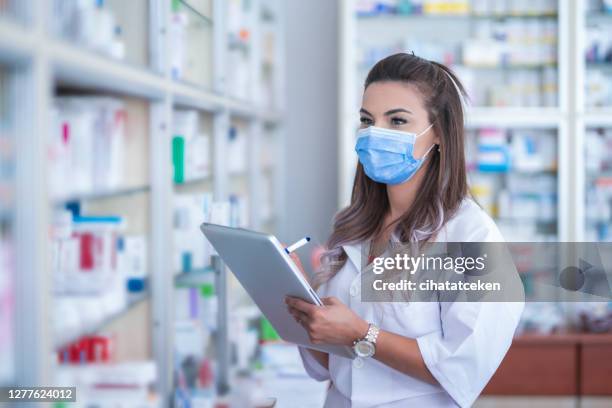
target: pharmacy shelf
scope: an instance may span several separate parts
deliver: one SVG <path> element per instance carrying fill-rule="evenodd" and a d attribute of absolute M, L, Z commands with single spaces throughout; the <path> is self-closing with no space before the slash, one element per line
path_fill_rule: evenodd
<path fill-rule="evenodd" d="M 20 227 L 17 254 L 20 259 L 16 275 L 22 290 L 19 302 L 29 312 L 20 317 L 18 335 L 26 340 L 19 347 L 19 354 L 24 366 L 18 376 L 20 383 L 47 385 L 54 381 L 53 351 L 85 334 L 93 333 L 128 315 L 141 303 L 149 300 L 151 308 L 151 351 L 156 362 L 159 377 L 156 385 L 165 406 L 169 406 L 173 393 L 173 308 L 166 307 L 173 301 L 174 279 L 168 272 L 172 267 L 172 254 L 166 250 L 172 233 L 173 195 L 204 190 L 213 192 L 215 201 L 228 200 L 229 179 L 224 162 L 228 129 L 232 118 L 246 122 L 249 139 L 258 127 L 269 126 L 280 136 L 276 140 L 282 142 L 283 122 L 282 99 L 275 95 L 267 100 L 275 100 L 279 109 L 272 109 L 251 97 L 240 100 L 230 96 L 224 88 L 227 59 L 227 1 L 212 0 L 211 34 L 213 86 L 205 87 L 174 79 L 170 71 L 168 34 L 170 19 L 169 0 L 145 0 L 150 10 L 146 43 L 151 47 L 150 67 L 132 64 L 112 58 L 51 35 L 48 13 L 52 0 L 32 1 L 27 26 L 0 16 L 0 61 L 19 68 L 19 85 L 27 105 L 20 112 L 27 122 L 20 130 L 20 178 L 33 181 L 19 187 L 18 203 L 29 203 L 19 210 Z M 48 318 L 53 302 L 52 289 L 53 283 L 49 273 L 50 246 L 39 232 L 49 230 L 52 225 L 51 208 L 72 201 L 92 201 L 109 199 L 109 208 L 133 193 L 148 206 L 147 231 L 151 269 L 150 291 L 129 301 L 126 308 L 70 336 L 55 336 Z M 147 119 L 137 123 L 138 127 L 146 126 L 148 141 L 148 185 L 74 195 L 50 200 L 44 181 L 46 132 L 52 128 L 50 111 L 53 106 L 53 94 L 58 88 L 94 94 L 135 97 L 147 106 Z M 211 176 L 173 185 L 171 164 L 172 112 L 173 107 L 202 111 L 212 123 L 210 131 L 213 163 Z M 282 2 L 274 0 L 248 0 L 254 11 L 252 18 L 261 18 L 259 7 L 273 7 L 278 23 L 274 22 L 274 84 L 273 91 L 282 94 L 283 73 Z M 252 40 L 248 69 L 254 72 L 264 63 L 256 25 L 252 25 Z M 261 169 L 250 165 L 244 181 L 251 187 L 261 175 Z M 177 283 L 197 284 L 202 275 L 176 277 Z M 255 147 L 247 152 L 249 163 L 257 163 Z M 182 0 L 183 5 L 195 6 L 196 2 Z M 219 360 L 220 371 L 224 370 L 225 361 Z M 256 144 L 258 139 L 254 136 L 250 142 Z M 255 218 L 253 226 L 261 222 Z M 254 208 L 256 200 L 249 203 Z"/>
<path fill-rule="evenodd" d="M 612 126 L 612 107 L 608 108 L 598 108 L 600 109 L 592 108 L 588 108 L 587 112 L 584 115 L 584 122 L 586 127 L 603 126 Z"/>
<path fill-rule="evenodd" d="M 558 67 L 556 63 L 541 63 L 529 64 L 507 63 L 501 64 L 457 64 L 457 66 L 474 70 L 484 71 L 489 70 L 493 70 L 497 71 L 502 70 L 539 70 L 547 68 L 554 68 Z"/>
<path fill-rule="evenodd" d="M 84 336 L 94 334 L 99 332 L 112 323 L 124 317 L 139 305 L 150 299 L 150 291 L 144 291 L 128 295 L 128 299 L 125 307 L 121 310 L 115 313 L 113 313 L 105 317 L 100 321 L 94 324 L 85 327 L 77 333 L 66 336 L 55 336 L 54 341 L 54 347 L 58 349 L 67 345 L 75 341 Z"/>
<path fill-rule="evenodd" d="M 200 285 L 204 283 L 210 282 L 210 276 L 216 271 L 211 267 L 207 267 L 200 270 L 196 270 L 189 272 L 183 272 L 175 275 L 174 281 L 176 286 L 196 286 Z"/>
<path fill-rule="evenodd" d="M 182 182 L 178 183 L 174 182 L 174 186 L 176 189 L 180 189 L 183 187 L 188 187 L 196 185 L 199 185 L 212 182 L 214 180 L 213 179 L 212 175 L 205 175 L 207 176 L 203 176 L 189 179 L 185 180 Z"/>
<path fill-rule="evenodd" d="M 357 15 L 357 0 L 341 0 L 339 10 L 340 42 L 339 64 L 342 75 L 339 79 L 339 171 L 340 175 L 338 201 L 340 206 L 348 205 L 356 162 L 353 151 L 356 124 L 358 119 L 356 102 L 360 96 L 357 84 L 367 71 L 360 59 L 373 60 L 375 56 L 362 52 L 373 51 L 391 53 L 403 45 L 410 46 L 405 40 L 409 32 L 412 39 L 427 38 L 433 43 L 432 47 L 423 46 L 423 52 L 431 52 L 443 58 L 442 46 L 456 58 L 454 68 L 474 73 L 474 77 L 497 74 L 506 79 L 508 73 L 545 70 L 554 69 L 558 76 L 556 94 L 557 106 L 470 106 L 466 107 L 465 126 L 468 131 L 484 128 L 550 130 L 556 131 L 557 161 L 563 164 L 572 150 L 570 121 L 575 120 L 577 113 L 569 109 L 569 89 L 573 84 L 568 73 L 575 60 L 575 53 L 569 50 L 569 23 L 572 5 L 567 0 L 559 0 L 557 12 L 545 13 L 509 13 L 478 15 L 470 12 L 419 15 L 401 14 L 385 14 Z M 463 64 L 458 53 L 459 41 L 437 34 L 431 35 L 431 24 L 441 27 L 451 26 L 450 32 L 462 38 L 474 38 L 473 24 L 494 24 L 498 21 L 520 21 L 528 25 L 536 20 L 546 24 L 556 23 L 556 40 L 557 52 L 555 61 L 545 60 L 536 64 L 485 65 Z M 568 227 L 573 208 L 568 202 L 575 198 L 573 189 L 567 187 L 573 172 L 564 167 L 555 172 L 538 173 L 556 176 L 558 200 L 556 236 L 562 240 L 570 240 L 574 236 Z M 499 176 L 497 183 L 506 183 L 506 176 Z M 506 2 L 510 8 L 515 3 Z M 542 38 L 542 44 L 549 44 Z"/>
<path fill-rule="evenodd" d="M 199 17 L 202 21 L 209 25 L 213 25 L 213 20 L 212 20 L 207 16 L 201 12 L 197 6 L 193 3 L 197 3 L 197 1 L 195 2 L 187 0 L 179 0 L 179 3 L 186 8 L 192 13 L 193 13 Z"/>
<path fill-rule="evenodd" d="M 559 126 L 562 118 L 561 112 L 555 108 L 520 108 L 507 107 L 503 108 L 468 108 L 466 116 L 467 127 L 480 127 L 487 126 L 510 127 L 535 127 L 539 128 L 546 127 L 550 128 Z"/>
<path fill-rule="evenodd" d="M 6 62 L 12 62 L 16 60 L 21 60 L 31 58 L 36 47 L 36 39 L 33 32 L 17 22 L 7 19 L 0 19 L 0 48 L 2 51 L 0 54 L 0 60 Z"/>
<path fill-rule="evenodd" d="M 274 109 L 269 110 L 267 109 L 261 109 L 255 106 L 250 102 L 245 102 L 235 99 L 228 99 L 225 106 L 226 106 L 232 118 L 249 120 L 250 119 L 256 118 L 265 123 L 271 123 L 273 124 L 280 121 L 282 117 L 282 112 Z"/>
<path fill-rule="evenodd" d="M 229 99 L 227 105 L 227 107 L 231 118 L 238 119 L 243 119 L 248 120 L 252 118 L 257 117 L 260 112 L 253 106 L 251 102 L 242 102 L 236 99 Z"/>
<path fill-rule="evenodd" d="M 217 111 L 230 102 L 220 96 L 195 85 L 191 85 L 184 82 L 171 80 L 148 69 L 130 65 L 109 58 L 91 51 L 82 49 L 69 43 L 56 40 L 50 44 L 51 58 L 55 67 L 57 79 L 64 84 L 114 92 L 153 99 L 162 99 L 167 92 L 173 95 L 175 103 L 182 106 L 209 111 Z"/>
<path fill-rule="evenodd" d="M 78 194 L 56 199 L 53 200 L 54 205 L 62 205 L 68 202 L 90 201 L 130 195 L 146 193 L 150 191 L 150 186 L 146 185 L 147 186 L 141 186 L 122 188 L 114 190 L 102 191 L 96 191 L 88 193 Z"/>
<path fill-rule="evenodd" d="M 45 49 L 47 50 L 56 79 L 62 84 L 118 93 L 154 99 L 162 99 L 166 90 L 166 82 L 162 76 L 144 68 L 130 65 L 120 61 L 114 60 L 95 52 L 81 48 L 64 41 L 51 39 L 46 41 Z"/>
<path fill-rule="evenodd" d="M 149 69 L 125 63 L 108 57 L 90 50 L 84 49 L 65 41 L 56 39 L 45 39 L 44 51 L 49 57 L 55 78 L 62 85 L 140 97 L 148 99 L 159 100 L 169 93 L 173 96 L 174 104 L 181 107 L 213 112 L 228 109 L 234 116 L 249 119 L 260 119 L 267 122 L 277 122 L 281 116 L 278 112 L 257 108 L 252 102 L 239 100 L 216 93 L 194 84 L 169 79 Z M 0 57 L 9 60 L 31 58 L 36 49 L 36 36 L 29 30 L 13 22 L 0 20 Z"/>
<path fill-rule="evenodd" d="M 186 83 L 182 81 L 170 81 L 169 90 L 173 97 L 175 106 L 183 108 L 190 108 L 208 112 L 218 112 L 227 107 L 229 103 L 227 99 L 199 86 Z"/>
<path fill-rule="evenodd" d="M 585 15 L 588 20 L 592 20 L 599 19 L 608 21 L 612 21 L 612 13 L 600 12 L 587 12 Z"/>
<path fill-rule="evenodd" d="M 276 109 L 278 110 L 266 110 L 260 111 L 258 115 L 264 123 L 265 124 L 270 124 L 272 125 L 281 122 L 284 112 L 280 110 Z"/>
<path fill-rule="evenodd" d="M 590 62 L 594 59 L 605 60 L 611 46 L 605 40 L 612 24 L 612 13 L 603 11 L 603 2 L 582 0 L 571 3 L 572 8 L 571 21 L 573 30 L 577 38 L 573 54 L 576 58 L 573 68 L 574 74 L 570 79 L 576 97 L 571 100 L 571 110 L 576 112 L 575 121 L 572 125 L 573 154 L 572 158 L 575 163 L 574 205 L 576 240 L 581 241 L 600 239 L 609 240 L 609 234 L 604 232 L 610 225 L 609 213 L 610 208 L 605 209 L 605 199 L 598 204 L 594 204 L 606 190 L 605 183 L 609 174 L 602 173 L 594 174 L 587 169 L 594 164 L 585 161 L 598 159 L 588 155 L 588 133 L 594 129 L 612 127 L 612 104 L 610 100 L 610 91 L 605 91 L 612 75 L 612 62 Z M 600 93 L 593 92 L 591 101 L 588 101 L 587 82 L 590 89 L 600 87 Z M 604 182 L 604 187 L 597 186 L 597 180 Z M 606 105 L 604 106 L 588 106 L 594 103 Z M 589 9 L 600 7 L 601 12 Z M 600 73 L 603 77 L 595 76 L 594 73 Z M 608 213 L 606 222 L 606 209 Z M 603 228 L 597 232 L 597 228 Z"/>
<path fill-rule="evenodd" d="M 524 19 L 531 18 L 535 19 L 556 18 L 559 16 L 555 13 L 538 14 L 512 13 L 486 14 L 472 13 L 457 13 L 453 14 L 447 13 L 415 14 L 388 13 L 384 14 L 358 14 L 357 18 L 359 21 L 372 19 L 391 20 L 398 20 L 423 19 L 442 20 L 447 19 L 455 23 L 463 21 L 469 21 L 472 19 L 491 19 L 496 20 L 500 19 L 519 18 Z"/>
<path fill-rule="evenodd" d="M 55 61 L 57 80 L 69 85 L 74 85 L 155 99 L 160 98 L 167 92 L 173 95 L 175 104 L 182 107 L 214 112 L 226 108 L 235 116 L 247 118 L 270 117 L 269 113 L 257 109 L 251 103 L 221 96 L 194 84 L 190 84 L 182 81 L 167 80 L 152 71 L 113 60 L 90 51 L 80 49 L 67 43 L 56 42 L 52 60 Z"/>
<path fill-rule="evenodd" d="M 612 63 L 610 62 L 593 62 L 587 61 L 585 63 L 587 70 L 590 69 L 602 70 L 607 71 L 612 71 Z"/>

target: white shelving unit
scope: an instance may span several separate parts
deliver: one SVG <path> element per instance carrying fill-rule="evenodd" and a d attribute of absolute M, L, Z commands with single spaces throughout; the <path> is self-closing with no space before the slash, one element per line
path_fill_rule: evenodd
<path fill-rule="evenodd" d="M 581 1 L 574 5 L 571 24 L 576 27 L 576 47 L 577 55 L 573 62 L 573 69 L 575 73 L 575 96 L 572 106 L 575 112 L 575 117 L 573 127 L 575 144 L 572 159 L 576 161 L 576 168 L 583 170 L 577 172 L 575 183 L 577 187 L 576 196 L 576 240 L 585 241 L 604 239 L 610 241 L 611 233 L 593 232 L 594 224 L 588 219 L 599 218 L 605 229 L 609 229 L 611 223 L 609 214 L 612 209 L 612 199 L 605 186 L 597 190 L 603 192 L 605 203 L 589 207 L 587 203 L 595 198 L 593 181 L 598 180 L 604 184 L 610 180 L 609 169 L 598 168 L 594 161 L 606 162 L 597 157 L 587 157 L 587 149 L 594 140 L 589 140 L 587 134 L 591 131 L 609 132 L 612 127 L 612 90 L 609 85 L 612 81 L 612 60 L 602 60 L 610 45 L 588 34 L 592 31 L 610 32 L 612 28 L 612 9 L 605 10 L 603 2 Z M 607 82 L 607 98 L 594 98 L 589 96 L 586 88 L 592 85 L 594 74 L 604 73 L 605 82 Z M 610 148 L 604 145 L 590 146 L 594 150 L 611 153 Z M 598 45 L 598 55 L 594 55 L 593 47 Z"/>
<path fill-rule="evenodd" d="M 265 224 L 260 214 L 260 185 L 264 170 L 260 165 L 259 152 L 268 149 L 278 152 L 278 146 L 267 146 L 271 136 L 276 143 L 282 144 L 283 132 L 282 114 L 283 72 L 282 31 L 283 3 L 275 0 L 250 0 L 253 19 L 273 10 L 275 21 L 269 28 L 275 34 L 273 92 L 273 105 L 265 103 L 255 88 L 244 100 L 227 94 L 228 51 L 227 2 L 220 0 L 197 1 L 181 0 L 179 5 L 204 14 L 209 9 L 209 41 L 210 59 L 207 66 L 210 81 L 200 85 L 176 79 L 171 67 L 170 54 L 171 0 L 108 1 L 109 6 L 128 12 L 138 10 L 147 14 L 134 16 L 135 20 L 147 23 L 140 33 L 125 32 L 127 56 L 124 61 L 111 58 L 54 35 L 51 25 L 54 0 L 9 1 L 11 13 L 0 16 L 0 67 L 12 68 L 11 81 L 17 91 L 9 95 L 20 113 L 15 122 L 16 164 L 16 214 L 15 219 L 16 298 L 15 315 L 19 317 L 14 337 L 24 340 L 16 343 L 14 384 L 48 385 L 53 383 L 55 346 L 50 320 L 53 301 L 48 238 L 42 231 L 49 231 L 51 224 L 51 209 L 68 200 L 51 200 L 46 185 L 47 154 L 45 146 L 51 123 L 50 112 L 55 91 L 82 92 L 88 95 L 102 94 L 139 101 L 146 111 L 144 118 L 146 177 L 146 183 L 109 191 L 99 191 L 67 197 L 71 201 L 79 201 L 95 208 L 126 207 L 132 198 L 149 209 L 141 214 L 149 240 L 150 290 L 145 301 L 150 309 L 151 350 L 158 375 L 157 393 L 163 406 L 167 406 L 173 394 L 173 307 L 174 272 L 171 259 L 173 196 L 186 188 L 202 191 L 211 189 L 215 200 L 226 200 L 230 191 L 229 175 L 226 164 L 227 140 L 230 124 L 237 119 L 246 124 L 246 136 L 248 140 L 246 182 L 249 190 L 251 227 L 258 228 Z M 212 173 L 209 179 L 191 181 L 188 187 L 173 187 L 171 153 L 173 112 L 174 108 L 195 109 L 212 121 Z M 260 76 L 262 66 L 258 24 L 252 24 L 248 72 Z M 279 201 L 281 183 L 275 183 L 273 210 L 278 223 L 283 217 Z M 142 299 L 129 304 L 128 311 L 140 307 Z M 266 221 L 266 229 L 276 230 L 277 225 Z M 129 50 L 138 50 L 139 56 L 131 55 Z M 273 177 L 283 177 L 275 168 Z M 250 83 L 256 83 L 257 76 L 253 76 Z M 124 318 L 121 314 L 111 320 Z"/>
<path fill-rule="evenodd" d="M 371 45 L 381 38 L 380 49 L 399 50 L 397 45 L 389 43 L 389 38 L 412 38 L 411 45 L 417 40 L 431 40 L 446 36 L 450 23 L 458 33 L 458 38 L 470 38 L 469 22 L 489 20 L 493 22 L 515 21 L 552 20 L 556 22 L 556 62 L 550 66 L 556 68 L 557 86 L 555 106 L 544 106 L 518 107 L 525 105 L 507 106 L 471 106 L 467 113 L 467 130 L 474 130 L 486 128 L 517 129 L 547 129 L 555 132 L 557 149 L 556 188 L 557 200 L 555 241 L 579 241 L 585 239 L 585 168 L 584 157 L 585 129 L 591 127 L 612 126 L 612 115 L 609 106 L 593 108 L 586 107 L 583 87 L 587 73 L 584 46 L 588 19 L 598 18 L 612 28 L 612 18 L 604 14 L 594 17 L 592 13 L 586 14 L 586 1 L 557 0 L 556 12 L 543 15 L 515 13 L 507 10 L 500 14 L 493 12 L 489 15 L 476 15 L 468 9 L 471 2 L 453 2 L 468 5 L 467 9 L 453 12 L 460 14 L 449 14 L 439 10 L 437 14 L 427 16 L 415 15 L 390 15 L 357 16 L 358 0 L 342 0 L 340 4 L 340 40 L 341 44 L 339 89 L 340 95 L 339 161 L 340 187 L 338 200 L 340 206 L 346 205 L 349 199 L 357 157 L 353 153 L 355 133 L 358 123 L 358 106 L 361 95 L 358 85 L 363 83 L 363 74 L 358 67 L 361 44 Z M 430 34 L 436 25 L 446 28 L 441 35 Z"/>
<path fill-rule="evenodd" d="M 18 113 L 23 101 L 20 99 L 13 101 L 15 94 L 15 86 L 18 80 L 17 70 L 20 66 L 13 61 L 0 58 L 0 305 L 0 368 L 0 383 L 4 386 L 13 384 L 17 375 L 17 365 L 18 361 L 15 354 L 17 347 L 17 330 L 19 323 L 17 311 L 17 300 L 14 295 L 17 289 L 16 280 L 16 266 L 14 262 L 17 224 L 15 199 L 16 191 L 16 147 L 17 139 L 16 134 L 18 121 L 22 119 Z M 9 104 L 10 100 L 16 104 Z"/>

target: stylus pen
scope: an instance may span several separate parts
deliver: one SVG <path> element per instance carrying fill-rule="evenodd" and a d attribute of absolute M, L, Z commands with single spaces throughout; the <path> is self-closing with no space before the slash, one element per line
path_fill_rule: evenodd
<path fill-rule="evenodd" d="M 284 249 L 287 254 L 291 254 L 289 253 L 293 252 L 304 245 L 310 241 L 310 237 L 305 237 Z"/>

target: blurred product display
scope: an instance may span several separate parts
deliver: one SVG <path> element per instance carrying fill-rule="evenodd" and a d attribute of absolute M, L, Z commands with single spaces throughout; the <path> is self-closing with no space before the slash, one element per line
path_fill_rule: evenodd
<path fill-rule="evenodd" d="M 79 194 L 85 194 L 116 189 L 122 185 L 124 174 L 124 164 L 126 153 L 126 110 L 121 100 L 108 97 L 92 97 L 77 96 L 73 97 L 56 97 L 52 116 L 55 125 L 49 136 L 48 144 L 49 176 L 49 194 L 52 199 L 60 199 Z"/>
<path fill-rule="evenodd" d="M 585 83 L 585 103 L 587 107 L 603 107 L 612 105 L 612 24 L 610 23 L 612 18 L 612 2 L 605 0 L 593 0 L 586 3 L 586 31 L 584 49 L 586 66 Z"/>
<path fill-rule="evenodd" d="M 56 35 L 75 42 L 84 47 L 120 60 L 125 58 L 125 46 L 122 36 L 122 27 L 117 24 L 114 13 L 106 0 L 53 0 L 53 11 L 52 28 Z"/>
<path fill-rule="evenodd" d="M 175 382 L 176 386 L 174 398 L 176 406 L 187 407 L 196 404 L 211 404 L 219 398 L 215 387 L 216 373 L 215 354 L 219 345 L 214 345 L 214 339 L 219 336 L 218 331 L 219 295 L 217 291 L 217 273 L 213 267 L 211 257 L 215 252 L 206 239 L 202 238 L 199 226 L 203 221 L 230 226 L 248 226 L 241 221 L 244 206 L 236 196 L 231 196 L 229 201 L 215 202 L 211 193 L 186 194 L 175 195 L 174 237 L 175 247 L 175 267 L 178 272 L 175 276 L 175 340 L 174 344 L 175 366 Z M 256 307 L 252 307 L 233 310 L 228 321 L 228 332 L 233 333 L 228 347 L 235 351 L 236 359 L 232 364 L 235 370 L 248 370 L 257 345 L 258 331 L 249 328 L 248 320 L 256 320 L 260 318 L 260 313 Z M 248 311 L 247 316 L 240 311 Z"/>
<path fill-rule="evenodd" d="M 537 0 L 533 1 L 513 0 L 401 0 L 387 0 L 383 1 L 369 0 L 357 0 L 356 4 L 357 14 L 367 16 L 381 14 L 416 15 L 503 15 L 548 15 L 556 12 L 556 0 Z"/>
<path fill-rule="evenodd" d="M 358 42 L 358 63 L 360 70 L 359 83 L 369 68 L 385 55 L 395 52 L 413 52 L 420 57 L 443 63 L 453 68 L 466 86 L 472 105 L 498 107 L 510 106 L 533 107 L 553 107 L 558 105 L 558 89 L 557 54 L 558 42 L 557 1 L 505 1 L 454 1 L 386 2 L 384 7 L 378 2 L 360 2 L 369 4 L 366 8 L 357 4 L 357 13 L 362 33 Z M 453 35 L 429 35 L 429 26 L 447 27 L 451 20 Z M 377 36 L 370 36 L 369 32 L 378 32 Z M 398 17 L 394 19 L 385 18 L 392 15 Z M 411 26 L 404 25 L 407 18 Z M 375 10 L 368 13 L 362 10 Z"/>
<path fill-rule="evenodd" d="M 214 250 L 198 228 L 203 221 L 236 227 L 253 228 L 255 222 L 272 231 L 277 228 L 270 214 L 278 213 L 273 194 L 278 187 L 269 184 L 277 177 L 276 163 L 279 153 L 276 136 L 280 128 L 274 119 L 268 118 L 260 126 L 242 113 L 229 113 L 226 126 L 220 126 L 214 116 L 198 110 L 175 108 L 173 112 L 172 163 L 174 191 L 173 197 L 173 275 L 174 283 L 173 402 L 176 407 L 209 406 L 249 406 L 250 401 L 265 404 L 268 400 L 262 391 L 257 373 L 261 314 L 228 271 L 226 290 L 219 286 L 219 266 L 213 262 Z M 227 21 L 226 36 L 219 39 L 227 54 L 226 91 L 228 97 L 252 104 L 263 111 L 273 109 L 279 103 L 278 62 L 277 5 L 271 1 L 253 2 L 240 0 L 226 2 Z M 185 46 L 207 47 L 205 37 L 214 33 L 213 7 L 218 3 L 202 1 L 173 1 L 172 6 L 173 41 L 183 36 Z M 207 86 L 202 76 L 199 81 L 188 74 L 189 58 L 182 65 L 173 63 L 172 74 L 174 78 Z M 222 200 L 215 191 L 220 168 L 227 182 Z M 229 305 L 227 320 L 223 327 L 219 327 L 218 315 L 226 301 Z M 187 51 L 176 47 L 173 59 Z M 220 353 L 227 353 L 229 366 L 225 366 Z M 220 387 L 226 382 L 230 384 L 229 394 Z M 257 163 L 255 174 L 251 160 Z M 260 189 L 253 188 L 256 179 Z M 227 343 L 219 344 L 226 337 Z"/>
<path fill-rule="evenodd" d="M 475 198 L 495 219 L 506 240 L 511 241 L 553 241 L 557 239 L 556 231 L 557 215 L 557 164 L 556 135 L 554 131 L 538 129 L 513 129 L 483 128 L 478 130 L 468 132 L 468 165 L 471 190 Z"/>
<path fill-rule="evenodd" d="M 586 0 L 585 4 L 587 12 L 598 12 L 612 14 L 612 2 L 609 0 Z"/>
<path fill-rule="evenodd" d="M 228 150 L 227 163 L 229 174 L 236 175 L 244 174 L 247 169 L 247 161 L 245 160 L 247 156 L 247 140 L 245 135 L 246 131 L 243 125 L 233 125 L 230 128 L 228 134 Z"/>
<path fill-rule="evenodd" d="M 6 385 L 12 383 L 15 378 L 15 351 L 16 331 L 15 301 L 16 291 L 15 284 L 16 280 L 15 271 L 15 191 L 16 163 L 14 125 L 12 118 L 14 109 L 18 104 L 12 105 L 9 100 L 11 90 L 10 73 L 6 68 L 0 65 L 0 385 Z"/>
<path fill-rule="evenodd" d="M 218 298 L 216 288 L 216 274 L 211 264 L 214 251 L 208 241 L 202 239 L 199 225 L 203 222 L 229 223 L 230 205 L 226 202 L 215 202 L 210 192 L 201 193 L 182 193 L 174 195 L 174 267 L 175 271 L 174 308 L 174 403 L 176 407 L 211 406 L 217 398 L 216 381 L 215 345 L 213 337 L 218 329 Z"/>
<path fill-rule="evenodd" d="M 579 322 L 578 327 L 581 331 L 595 333 L 607 333 L 612 332 L 612 302 L 594 302 L 590 303 L 585 303 L 578 306 L 578 316 Z"/>
<path fill-rule="evenodd" d="M 172 148 L 174 172 L 174 182 L 177 183 L 208 177 L 211 173 L 211 136 L 200 129 L 199 118 L 198 112 L 194 110 L 174 110 L 174 132 L 172 144 Z"/>
<path fill-rule="evenodd" d="M 353 70 L 344 73 L 346 80 L 340 87 L 340 110 L 355 121 L 341 124 L 341 146 L 353 146 L 365 76 L 375 63 L 389 54 L 403 52 L 448 65 L 459 76 L 468 94 L 466 117 L 466 154 L 470 191 L 479 204 L 494 218 L 506 241 L 530 243 L 536 241 L 611 241 L 612 201 L 610 190 L 610 109 L 612 105 L 611 52 L 612 3 L 606 0 L 567 2 L 552 0 L 531 1 L 513 0 L 385 0 L 355 0 L 343 11 L 341 55 L 351 58 L 346 65 Z M 516 336 L 534 333 L 548 335 L 569 332 L 609 333 L 609 302 L 591 302 L 583 305 L 527 304 Z M 340 202 L 345 203 L 350 195 L 355 163 L 343 154 L 338 154 L 342 164 Z M 527 296 L 534 296 L 540 277 L 537 272 L 527 274 L 535 265 L 520 265 Z M 569 66 L 576 70 L 577 80 L 562 77 Z M 568 175 L 564 168 L 575 162 L 579 163 Z M 569 11 L 573 26 L 563 18 Z M 569 214 L 564 208 L 570 203 L 574 206 Z M 570 38 L 578 38 L 579 42 L 570 46 Z M 580 150 L 574 152 L 574 142 Z"/>
<path fill-rule="evenodd" d="M 98 327 L 110 318 L 128 309 L 134 300 L 142 300 L 148 291 L 147 245 L 145 236 L 122 236 L 122 218 L 115 216 L 75 216 L 67 211 L 55 213 L 53 227 L 51 248 L 52 252 L 54 302 L 56 313 L 53 321 L 56 344 L 60 344 Z"/>
<path fill-rule="evenodd" d="M 253 30 L 252 25 L 254 9 L 251 2 L 242 0 L 228 0 L 227 36 L 228 56 L 228 66 L 229 70 L 227 74 L 228 82 L 228 94 L 237 99 L 242 100 L 249 100 L 253 97 L 252 90 L 256 79 L 252 77 L 253 71 L 253 67 L 250 63 L 250 55 L 253 51 Z"/>
<path fill-rule="evenodd" d="M 158 378 L 158 374 L 154 363 L 150 361 L 135 361 L 127 363 L 119 363 L 97 362 L 90 364 L 62 364 L 57 368 L 56 381 L 57 386 L 75 386 L 78 390 L 78 400 L 80 406 L 119 407 L 131 407 L 154 408 L 163 406 L 158 396 L 150 391 Z"/>
<path fill-rule="evenodd" d="M 212 254 L 212 249 L 209 244 L 204 245 L 201 239 L 201 232 L 199 227 L 202 222 L 209 220 L 213 205 L 218 208 L 220 204 L 213 202 L 212 194 L 208 193 L 202 193 L 198 194 L 177 194 L 174 198 L 174 238 L 175 252 L 174 265 L 175 271 L 183 273 L 189 273 L 193 271 L 201 271 L 210 266 L 210 257 Z M 229 212 L 229 210 L 222 212 Z"/>
<path fill-rule="evenodd" d="M 587 130 L 585 142 L 586 188 L 586 206 L 585 210 L 586 222 L 586 240 L 591 241 L 612 241 L 612 128 L 592 128 Z"/>
<path fill-rule="evenodd" d="M 287 134 L 286 117 L 309 112 L 287 112 L 285 97 L 301 79 L 285 73 L 285 12 L 298 3 L 273 0 L 0 0 L 0 305 L 0 386 L 50 381 L 50 385 L 78 387 L 78 404 L 56 403 L 53 408 L 83 407 L 122 408 L 293 406 L 297 395 L 304 406 L 322 406 L 329 383 L 313 381 L 305 372 L 295 346 L 282 341 L 199 230 L 202 222 L 259 230 L 283 237 L 287 224 L 285 198 L 288 181 L 287 140 L 308 135 Z M 525 252 L 533 241 L 612 241 L 612 0 L 350 0 L 339 2 L 339 21 L 332 21 L 334 34 L 339 26 L 338 87 L 325 90 L 340 101 L 338 143 L 340 179 L 330 181 L 348 198 L 355 164 L 352 147 L 365 74 L 379 60 L 393 52 L 407 52 L 451 66 L 465 85 L 470 98 L 466 119 L 466 152 L 470 191 L 482 207 L 494 217 L 506 241 L 525 242 Z M 612 332 L 612 301 L 581 304 L 528 304 L 516 334 L 523 338 L 573 332 L 602 335 Z M 536 294 L 539 275 L 523 273 L 535 265 L 519 265 L 527 296 Z M 316 246 L 309 262 L 316 267 L 324 247 Z"/>
<path fill-rule="evenodd" d="M 171 11 L 169 31 L 171 76 L 175 79 L 183 80 L 209 88 L 212 87 L 213 76 L 212 71 L 213 61 L 213 1 L 207 0 L 168 0 L 171 5 Z"/>

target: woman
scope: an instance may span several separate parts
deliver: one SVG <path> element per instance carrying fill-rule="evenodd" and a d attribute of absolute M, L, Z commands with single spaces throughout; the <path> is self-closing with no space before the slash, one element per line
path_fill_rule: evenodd
<path fill-rule="evenodd" d="M 440 407 L 471 406 L 501 362 L 510 345 L 523 308 L 523 303 L 463 302 L 361 302 L 360 295 L 361 252 L 368 249 L 369 262 L 384 252 L 390 242 L 502 242 L 503 238 L 491 218 L 469 197 L 464 152 L 464 115 L 462 103 L 465 93 L 459 81 L 451 71 L 443 65 L 401 52 L 383 59 L 372 68 L 365 82 L 361 112 L 361 125 L 355 148 L 359 157 L 350 205 L 336 215 L 334 227 L 314 283 L 326 306 L 318 307 L 292 297 L 287 297 L 288 308 L 296 320 L 304 326 L 314 344 L 341 344 L 354 347 L 359 357 L 352 360 L 301 347 L 300 351 L 307 374 L 320 381 L 331 380 L 325 406 L 330 407 Z"/>

